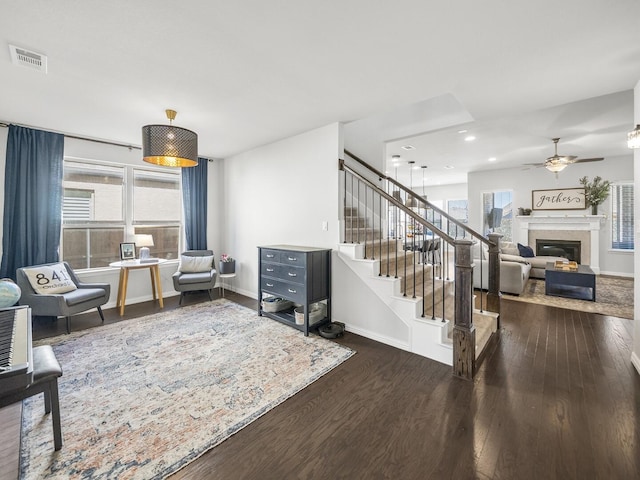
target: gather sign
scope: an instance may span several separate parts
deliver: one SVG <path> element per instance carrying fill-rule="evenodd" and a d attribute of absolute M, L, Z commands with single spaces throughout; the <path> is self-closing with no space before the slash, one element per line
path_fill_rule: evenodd
<path fill-rule="evenodd" d="M 585 197 L 585 188 L 569 188 L 567 189 L 541 190 L 536 190 L 532 191 L 532 206 L 533 210 L 580 210 L 586 208 Z"/>

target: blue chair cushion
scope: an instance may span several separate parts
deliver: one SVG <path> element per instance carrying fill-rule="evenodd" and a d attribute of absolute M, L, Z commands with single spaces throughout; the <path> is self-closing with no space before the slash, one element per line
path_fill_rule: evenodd
<path fill-rule="evenodd" d="M 68 306 L 72 306 L 77 305 L 84 302 L 104 297 L 105 293 L 104 289 L 92 288 L 79 288 L 73 291 L 63 294 L 65 301 Z"/>

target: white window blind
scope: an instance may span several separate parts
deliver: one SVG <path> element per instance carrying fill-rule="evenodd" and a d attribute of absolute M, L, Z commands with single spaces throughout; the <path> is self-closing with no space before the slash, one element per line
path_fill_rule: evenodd
<path fill-rule="evenodd" d="M 616 184 L 612 186 L 611 194 L 612 204 L 612 248 L 623 250 L 634 250 L 634 190 L 632 182 L 623 184 Z"/>

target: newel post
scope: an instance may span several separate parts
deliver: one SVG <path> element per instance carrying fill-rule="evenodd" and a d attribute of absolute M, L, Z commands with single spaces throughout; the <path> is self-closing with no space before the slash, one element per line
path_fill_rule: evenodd
<path fill-rule="evenodd" d="M 487 305 L 487 309 L 498 314 L 498 327 L 499 329 L 500 302 L 501 298 L 500 285 L 500 243 L 503 235 L 498 233 L 489 233 L 488 237 L 490 241 L 488 253 L 488 278 Z"/>
<path fill-rule="evenodd" d="M 473 269 L 471 252 L 472 240 L 455 240 L 455 312 L 454 316 L 455 320 L 453 332 L 453 375 L 468 380 L 472 380 L 475 373 L 475 329 L 472 314 L 473 284 L 472 277 Z"/>

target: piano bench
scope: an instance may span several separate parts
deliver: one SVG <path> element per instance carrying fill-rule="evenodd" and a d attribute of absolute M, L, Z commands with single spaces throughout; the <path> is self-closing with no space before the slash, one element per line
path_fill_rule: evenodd
<path fill-rule="evenodd" d="M 58 392 L 58 377 L 62 376 L 62 369 L 50 345 L 42 346 L 34 347 L 32 351 L 33 357 L 33 381 L 29 386 L 22 390 L 14 391 L 4 396 L 0 396 L 0 408 L 23 400 L 27 398 L 40 393 L 44 393 L 44 398 L 45 414 L 52 413 L 52 417 L 54 440 L 54 448 L 56 451 L 61 449 L 62 445 L 62 438 Z"/>

